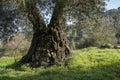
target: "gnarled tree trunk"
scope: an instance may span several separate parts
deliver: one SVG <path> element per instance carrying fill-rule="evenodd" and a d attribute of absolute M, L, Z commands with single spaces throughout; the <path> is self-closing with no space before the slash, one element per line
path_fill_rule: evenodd
<path fill-rule="evenodd" d="M 39 12 L 41 12 L 36 8 L 36 4 L 35 0 L 32 0 L 32 2 L 27 2 L 28 17 L 32 24 L 33 24 L 33 28 L 34 32 L 32 41 L 31 46 L 27 54 L 24 56 L 23 57 L 20 61 L 22 63 L 30 63 L 32 67 L 46 66 L 50 66 L 55 64 L 59 65 L 63 65 L 65 64 L 67 60 L 67 56 L 71 55 L 70 54 L 70 50 L 68 45 L 67 40 L 63 31 L 62 30 L 61 25 L 60 27 L 60 22 L 62 15 L 64 6 L 62 5 L 56 4 L 50 23 L 47 28 L 47 26 L 46 26 L 42 16 L 41 16 Z"/>

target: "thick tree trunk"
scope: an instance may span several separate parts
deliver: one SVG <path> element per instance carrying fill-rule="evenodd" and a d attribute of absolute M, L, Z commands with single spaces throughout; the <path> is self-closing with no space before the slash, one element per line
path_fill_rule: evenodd
<path fill-rule="evenodd" d="M 65 64 L 67 60 L 67 56 L 71 55 L 70 54 L 70 50 L 68 45 L 67 40 L 64 33 L 61 28 L 60 23 L 59 23 L 62 16 L 63 6 L 56 6 L 56 8 L 54 10 L 52 18 L 50 23 L 48 27 L 47 28 L 43 19 L 35 5 L 36 5 L 35 1 L 33 0 L 33 2 L 28 4 L 28 9 L 29 19 L 33 25 L 33 28 L 34 32 L 32 41 L 31 46 L 27 54 L 24 56 L 23 57 L 20 61 L 20 62 L 24 64 L 25 63 L 30 63 L 32 67 L 46 66 L 50 66 L 55 64 L 59 65 L 63 65 Z M 58 11 L 61 10 L 60 14 Z M 59 10 L 58 9 L 59 7 Z"/>

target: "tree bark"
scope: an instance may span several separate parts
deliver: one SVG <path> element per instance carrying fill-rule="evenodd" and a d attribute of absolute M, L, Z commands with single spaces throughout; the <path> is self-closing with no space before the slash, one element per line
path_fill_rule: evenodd
<path fill-rule="evenodd" d="M 33 25 L 33 33 L 34 31 L 33 38 L 31 44 L 31 46 L 28 51 L 28 52 L 25 56 L 24 55 L 20 61 L 20 63 L 24 64 L 25 63 L 30 63 L 32 67 L 46 66 L 50 66 L 55 64 L 58 65 L 65 65 L 67 60 L 67 58 L 70 54 L 70 50 L 68 45 L 67 40 L 63 31 L 62 30 L 61 25 L 60 27 L 60 22 L 62 15 L 64 6 L 63 6 L 56 4 L 49 26 L 47 27 L 42 16 L 41 17 L 40 12 L 37 7 L 36 9 L 36 4 L 35 0 L 30 0 L 33 2 L 27 2 L 26 4 L 28 12 L 28 17 L 31 22 Z M 60 9 L 60 13 L 59 11 Z"/>

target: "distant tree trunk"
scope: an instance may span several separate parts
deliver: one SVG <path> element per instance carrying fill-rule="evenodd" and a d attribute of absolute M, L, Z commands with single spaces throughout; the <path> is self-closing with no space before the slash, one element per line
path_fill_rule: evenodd
<path fill-rule="evenodd" d="M 32 67 L 46 66 L 50 66 L 55 64 L 60 65 L 65 65 L 65 64 L 67 60 L 67 56 L 71 55 L 70 54 L 70 50 L 68 45 L 67 40 L 64 33 L 61 28 L 60 24 L 60 20 L 62 16 L 64 6 L 58 5 L 57 4 L 54 10 L 52 18 L 48 27 L 46 25 L 44 21 L 42 16 L 41 16 L 39 12 L 40 12 L 36 7 L 36 5 L 35 0 L 32 0 L 32 3 L 28 2 L 27 5 L 28 12 L 29 16 L 28 17 L 31 22 L 33 25 L 33 32 L 34 32 L 32 41 L 31 46 L 27 54 L 24 56 L 23 57 L 20 61 L 20 62 L 24 64 L 25 63 L 30 63 Z"/>

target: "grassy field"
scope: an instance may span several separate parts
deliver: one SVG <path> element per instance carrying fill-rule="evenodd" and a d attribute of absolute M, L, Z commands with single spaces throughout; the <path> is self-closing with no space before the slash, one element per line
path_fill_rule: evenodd
<path fill-rule="evenodd" d="M 70 60 L 68 67 L 59 67 L 55 66 L 48 68 L 43 67 L 34 69 L 31 69 L 28 64 L 21 66 L 21 67 L 14 64 L 15 60 L 13 57 L 4 57 L 0 58 L 0 80 L 120 80 L 120 50 L 111 49 L 107 49 L 89 48 L 84 48 L 86 49 L 77 50 L 73 51 L 73 54 Z M 19 57 L 15 59 L 19 60 L 21 58 Z"/>

